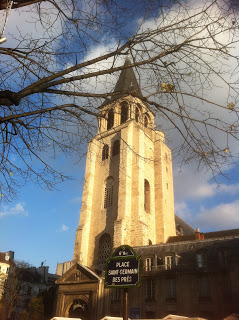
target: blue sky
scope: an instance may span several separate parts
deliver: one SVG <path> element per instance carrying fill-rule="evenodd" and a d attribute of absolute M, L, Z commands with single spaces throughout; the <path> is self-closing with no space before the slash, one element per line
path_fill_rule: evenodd
<path fill-rule="evenodd" d="M 22 189 L 20 193 L 19 199 L 5 206 L 0 206 L 0 251 L 14 250 L 16 260 L 24 260 L 38 267 L 42 261 L 50 267 L 50 271 L 54 274 L 57 262 L 61 262 L 71 260 L 73 255 L 75 236 L 75 231 L 78 225 L 81 205 L 81 199 L 83 188 L 85 159 L 82 159 L 80 163 L 74 164 L 70 158 L 66 158 L 63 162 L 66 166 L 69 174 L 73 175 L 75 179 L 70 181 L 65 182 L 59 185 L 59 191 L 51 191 L 43 190 L 34 184 L 29 184 Z M 202 232 L 212 231 L 235 228 L 239 228 L 239 216 L 238 212 L 239 204 L 239 191 L 238 168 L 233 168 L 227 172 L 230 178 L 222 183 L 218 189 L 213 182 L 209 184 L 202 173 L 194 174 L 188 166 L 180 174 L 175 165 L 174 172 L 175 198 L 175 208 L 177 213 L 195 228 L 199 227 Z"/>
<path fill-rule="evenodd" d="M 19 192 L 19 197 L 13 202 L 0 205 L 0 252 L 11 250 L 15 251 L 15 259 L 23 260 L 37 267 L 42 262 L 49 266 L 52 273 L 56 271 L 57 262 L 72 260 L 75 237 L 75 233 L 79 220 L 84 179 L 85 157 L 79 163 L 75 157 L 61 156 L 55 160 L 54 165 L 66 174 L 71 175 L 74 179 L 65 182 L 57 186 L 58 190 L 52 191 L 44 190 L 32 183 L 25 185 Z M 174 172 L 175 202 L 175 212 L 195 228 L 199 227 L 202 232 L 239 228 L 239 180 L 238 167 L 223 168 L 229 179 L 220 178 L 220 187 L 213 181 L 210 173 L 196 172 L 193 164 L 186 166 L 179 170 L 175 161 L 173 168 Z M 93 55 L 102 53 L 107 49 L 100 45 L 94 49 Z M 15 22 L 13 16 L 9 19 L 10 29 L 14 28 Z M 19 25 L 24 24 L 24 15 L 23 18 L 15 17 L 15 19 L 20 19 Z M 238 144 L 234 144 L 234 148 L 238 148 Z"/>
<path fill-rule="evenodd" d="M 38 267 L 42 261 L 50 267 L 51 272 L 55 272 L 57 261 L 61 262 L 67 260 L 71 260 L 73 255 L 75 229 L 78 225 L 81 202 L 81 197 L 83 189 L 84 175 L 84 167 L 85 163 L 84 158 L 81 162 L 74 166 L 71 160 L 64 157 L 64 161 L 65 169 L 69 175 L 74 175 L 74 179 L 63 183 L 58 186 L 58 190 L 53 191 L 45 190 L 34 184 L 30 183 L 20 190 L 20 195 L 18 199 L 7 205 L 0 205 L 0 251 L 4 251 L 11 250 L 15 251 L 15 259 L 20 260 L 24 260 Z"/>

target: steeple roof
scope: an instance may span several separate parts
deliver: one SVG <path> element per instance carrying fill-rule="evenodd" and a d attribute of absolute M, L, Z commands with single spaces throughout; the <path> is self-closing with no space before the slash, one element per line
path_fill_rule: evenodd
<path fill-rule="evenodd" d="M 114 92 L 123 92 L 116 95 L 115 95 L 108 99 L 107 98 L 103 104 L 104 105 L 105 105 L 116 100 L 121 97 L 125 95 L 127 91 L 128 94 L 133 93 L 139 97 L 141 98 L 143 97 L 139 84 L 137 80 L 130 60 L 128 56 L 125 61 L 124 66 L 125 68 L 121 72 L 118 80 L 115 86 Z"/>
<path fill-rule="evenodd" d="M 131 62 L 129 58 L 130 57 L 127 57 L 124 64 L 124 67 L 129 67 L 122 70 L 118 80 L 115 87 L 114 92 L 118 92 L 123 91 L 133 92 L 141 97 L 142 97 L 142 93 L 139 85 L 133 70 Z"/>

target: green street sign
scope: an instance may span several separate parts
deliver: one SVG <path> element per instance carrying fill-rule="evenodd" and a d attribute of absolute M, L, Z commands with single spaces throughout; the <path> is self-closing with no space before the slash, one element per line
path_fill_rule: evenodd
<path fill-rule="evenodd" d="M 136 254 L 130 246 L 126 245 L 122 245 L 115 250 L 111 258 L 107 259 L 106 263 L 105 280 L 105 288 L 125 288 L 136 287 L 140 285 L 141 267 L 140 269 L 141 263 L 140 256 L 136 256 Z"/>

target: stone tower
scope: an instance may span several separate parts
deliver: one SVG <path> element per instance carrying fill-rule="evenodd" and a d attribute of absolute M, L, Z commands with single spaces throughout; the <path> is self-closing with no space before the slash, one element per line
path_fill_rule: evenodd
<path fill-rule="evenodd" d="M 73 261 L 89 267 L 103 267 L 106 259 L 111 255 L 112 249 L 124 244 L 132 246 L 143 246 L 166 242 L 168 237 L 176 235 L 175 226 L 173 185 L 171 151 L 166 145 L 163 132 L 155 130 L 154 115 L 148 106 L 141 100 L 142 94 L 129 59 L 126 59 L 125 68 L 121 73 L 114 91 L 119 93 L 102 105 L 99 110 L 99 131 L 89 144 L 85 172 L 85 182 L 83 191 L 81 212 L 79 225 L 76 232 L 75 244 Z M 119 94 L 124 91 L 129 94 Z"/>

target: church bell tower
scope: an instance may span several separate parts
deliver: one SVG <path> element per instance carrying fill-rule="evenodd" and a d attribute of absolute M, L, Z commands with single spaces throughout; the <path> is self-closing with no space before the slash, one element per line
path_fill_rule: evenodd
<path fill-rule="evenodd" d="M 121 73 L 115 88 L 115 93 L 128 92 L 128 94 L 116 94 L 99 108 L 99 127 L 98 132 L 88 145 L 88 149 L 85 173 L 85 179 L 79 225 L 76 232 L 75 244 L 73 261 L 89 267 L 102 268 L 106 260 L 111 254 L 113 249 L 123 244 L 133 246 L 144 246 L 166 242 L 169 236 L 176 235 L 175 226 L 173 185 L 171 151 L 166 145 L 163 132 L 155 130 L 154 115 L 149 106 L 141 100 L 142 94 L 129 59 L 126 59 L 125 66 Z"/>

